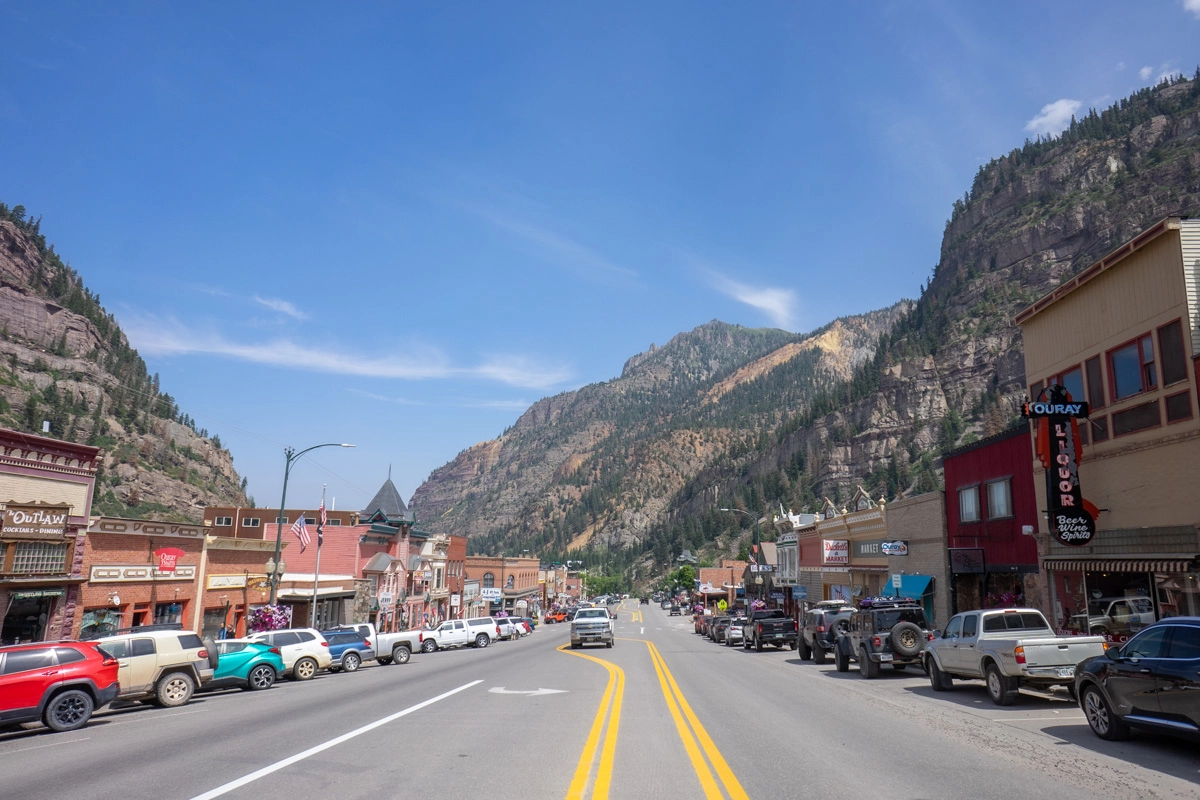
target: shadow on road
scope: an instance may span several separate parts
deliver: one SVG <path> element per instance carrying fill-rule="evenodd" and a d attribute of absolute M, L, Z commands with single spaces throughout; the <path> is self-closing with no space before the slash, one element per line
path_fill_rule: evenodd
<path fill-rule="evenodd" d="M 1081 725 L 1057 725 L 1040 729 L 1046 734 L 1063 740 L 1060 745 L 1075 745 L 1102 755 L 1134 763 L 1141 767 L 1190 782 L 1200 784 L 1200 754 L 1194 741 L 1158 733 L 1134 731 L 1128 741 L 1114 742 L 1102 740 L 1085 723 Z"/>

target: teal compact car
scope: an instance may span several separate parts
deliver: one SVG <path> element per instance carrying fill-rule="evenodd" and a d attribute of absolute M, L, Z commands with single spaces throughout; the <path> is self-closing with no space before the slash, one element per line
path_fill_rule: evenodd
<path fill-rule="evenodd" d="M 204 688 L 211 689 L 236 687 L 251 690 L 261 690 L 270 688 L 284 669 L 284 663 L 278 648 L 259 642 L 246 639 L 225 639 L 214 642 L 219 657 L 212 680 Z"/>

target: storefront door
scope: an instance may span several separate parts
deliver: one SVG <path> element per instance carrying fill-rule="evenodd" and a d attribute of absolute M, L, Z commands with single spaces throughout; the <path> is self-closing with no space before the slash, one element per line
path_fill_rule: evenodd
<path fill-rule="evenodd" d="M 45 639 L 48 623 L 52 616 L 57 597 L 45 597 L 23 598 L 19 593 L 13 592 L 0 631 L 0 644 L 13 644 L 26 642 L 41 641 Z"/>

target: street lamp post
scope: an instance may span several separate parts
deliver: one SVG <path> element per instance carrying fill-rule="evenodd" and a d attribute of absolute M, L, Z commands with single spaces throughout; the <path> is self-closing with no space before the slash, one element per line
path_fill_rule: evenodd
<path fill-rule="evenodd" d="M 758 547 L 761 543 L 761 520 L 759 516 L 748 511 L 740 509 L 730 508 L 720 508 L 719 511 L 741 514 L 749 517 L 754 520 L 754 544 L 755 546 L 754 559 L 756 565 L 761 554 Z M 756 575 L 755 588 L 760 600 L 762 599 L 762 588 L 763 580 L 761 575 Z"/>
<path fill-rule="evenodd" d="M 277 567 L 280 563 L 283 517 L 285 512 L 287 484 L 292 465 L 305 454 L 313 450 L 324 447 L 335 447 L 351 448 L 356 445 L 341 443 L 327 443 L 312 446 L 297 452 L 291 447 L 285 447 L 285 470 L 280 508 L 277 517 L 277 534 L 273 560 Z M 270 596 L 270 605 L 274 606 L 276 602 L 278 585 L 281 577 L 281 570 L 277 569 L 272 576 Z M 312 602 L 316 602 L 315 594 Z"/>

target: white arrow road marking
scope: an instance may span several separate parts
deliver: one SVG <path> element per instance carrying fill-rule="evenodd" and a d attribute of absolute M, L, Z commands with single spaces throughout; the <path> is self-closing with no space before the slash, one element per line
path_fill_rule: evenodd
<path fill-rule="evenodd" d="M 640 633 L 644 635 L 645 629 L 643 626 L 641 629 L 640 627 Z"/>
<path fill-rule="evenodd" d="M 567 693 L 567 690 L 557 690 L 540 688 L 536 690 L 525 691 L 515 690 L 508 690 L 502 687 L 494 687 L 489 690 L 489 693 L 512 695 L 520 695 L 535 696 L 548 695 L 558 693 Z"/>

